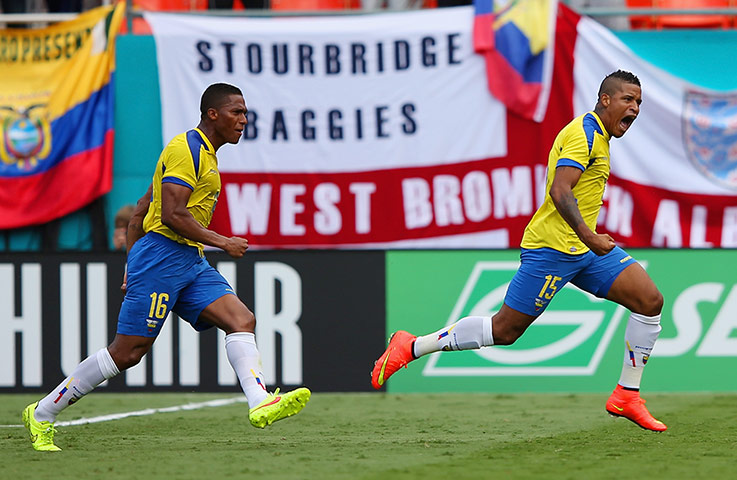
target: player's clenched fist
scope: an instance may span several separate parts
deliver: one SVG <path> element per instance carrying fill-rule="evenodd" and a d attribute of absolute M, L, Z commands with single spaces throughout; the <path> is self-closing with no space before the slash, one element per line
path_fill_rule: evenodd
<path fill-rule="evenodd" d="M 596 234 L 593 239 L 593 241 L 590 241 L 588 245 L 589 247 L 596 255 L 601 256 L 606 254 L 610 252 L 616 245 L 613 238 L 607 234 Z"/>
<path fill-rule="evenodd" d="M 224 248 L 225 252 L 229 254 L 232 258 L 239 258 L 243 256 L 248 248 L 248 240 L 241 237 L 236 237 L 234 236 L 229 238 Z"/>

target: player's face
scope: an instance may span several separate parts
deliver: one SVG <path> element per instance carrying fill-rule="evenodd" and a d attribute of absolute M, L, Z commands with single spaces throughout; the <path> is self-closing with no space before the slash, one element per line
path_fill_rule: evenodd
<path fill-rule="evenodd" d="M 243 96 L 235 94 L 229 96 L 228 100 L 219 108 L 215 127 L 216 131 L 227 143 L 236 144 L 239 140 L 247 123 L 246 115 L 247 109 Z"/>
<path fill-rule="evenodd" d="M 633 84 L 622 82 L 619 89 L 613 95 L 608 97 L 608 103 L 604 101 L 606 116 L 606 120 L 602 119 L 608 132 L 614 137 L 618 138 L 624 135 L 639 114 L 642 99 L 640 87 Z"/>

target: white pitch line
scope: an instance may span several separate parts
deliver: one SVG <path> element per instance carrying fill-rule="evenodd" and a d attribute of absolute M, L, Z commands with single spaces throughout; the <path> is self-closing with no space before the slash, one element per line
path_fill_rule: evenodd
<path fill-rule="evenodd" d="M 219 407 L 239 403 L 247 402 L 246 396 L 233 397 L 235 398 L 219 399 L 197 403 L 192 403 L 169 407 L 157 408 L 153 408 L 130 412 L 111 414 L 88 418 L 81 418 L 76 420 L 56 422 L 54 426 L 69 426 L 90 424 L 122 419 L 130 417 L 152 415 L 158 413 L 170 413 L 180 411 L 184 411 L 195 410 L 208 407 Z M 23 427 L 23 425 L 0 425 L 0 428 L 12 428 Z"/>

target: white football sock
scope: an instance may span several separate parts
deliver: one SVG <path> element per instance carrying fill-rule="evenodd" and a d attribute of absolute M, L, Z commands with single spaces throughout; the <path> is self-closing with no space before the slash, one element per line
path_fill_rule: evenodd
<path fill-rule="evenodd" d="M 660 324 L 661 315 L 652 316 L 650 317 L 639 314 L 632 313 L 629 318 L 625 334 L 625 346 L 624 363 L 619 382 L 622 387 L 639 389 L 644 367 L 648 360 L 654 346 L 659 333 L 662 328 Z"/>
<path fill-rule="evenodd" d="M 239 379 L 243 391 L 248 401 L 250 408 L 253 408 L 263 401 L 268 395 L 262 371 L 261 357 L 257 348 L 254 334 L 247 332 L 237 332 L 226 335 L 225 340 L 225 346 L 228 358 Z"/>
<path fill-rule="evenodd" d="M 58 387 L 40 401 L 34 413 L 34 417 L 39 421 L 55 422 L 57 416 L 62 410 L 76 402 L 104 381 L 111 378 L 120 373 L 107 348 L 103 348 L 94 354 L 88 357 L 77 366 L 70 376 L 63 380 Z"/>
<path fill-rule="evenodd" d="M 492 317 L 470 316 L 461 319 L 452 325 L 444 328 L 434 333 L 428 335 L 417 337 L 414 346 L 414 354 L 416 358 L 434 352 L 444 350 L 462 350 L 477 349 L 483 346 L 489 346 L 494 344 L 492 333 Z"/>

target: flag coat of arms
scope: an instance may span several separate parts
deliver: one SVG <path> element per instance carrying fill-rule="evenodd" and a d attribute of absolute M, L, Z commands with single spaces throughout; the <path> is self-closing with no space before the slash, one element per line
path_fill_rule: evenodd
<path fill-rule="evenodd" d="M 113 124 L 115 52 L 115 39 L 123 17 L 125 5 L 121 2 L 114 6 L 104 6 L 85 12 L 73 20 L 41 29 L 0 30 L 0 67 L 3 73 L 0 77 L 0 229 L 10 229 L 45 223 L 77 210 L 110 190 L 112 186 Z"/>

